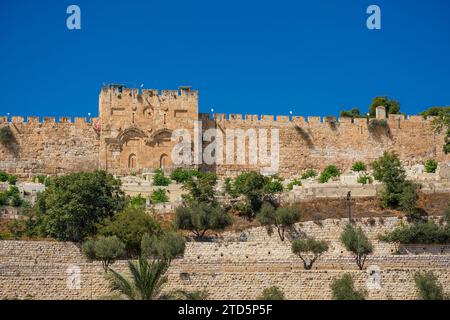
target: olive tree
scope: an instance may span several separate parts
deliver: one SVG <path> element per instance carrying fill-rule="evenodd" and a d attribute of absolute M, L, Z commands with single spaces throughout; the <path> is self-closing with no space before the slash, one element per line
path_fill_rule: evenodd
<path fill-rule="evenodd" d="M 114 264 L 115 260 L 123 256 L 125 252 L 125 246 L 115 235 L 110 237 L 102 237 L 97 240 L 88 240 L 83 243 L 82 250 L 86 257 L 91 260 L 97 260 L 102 261 L 102 265 L 106 273 L 110 264 Z"/>
<path fill-rule="evenodd" d="M 310 270 L 315 262 L 324 252 L 328 251 L 329 247 L 326 241 L 317 240 L 313 238 L 308 238 L 304 239 L 298 239 L 292 242 L 291 248 L 293 253 L 299 256 L 303 262 L 305 270 Z"/>
<path fill-rule="evenodd" d="M 173 231 L 165 231 L 160 234 L 151 235 L 147 233 L 143 236 L 141 244 L 141 251 L 144 256 L 148 258 L 153 258 L 163 260 L 169 262 L 173 259 L 183 254 L 185 249 L 185 241 L 184 237 Z"/>
<path fill-rule="evenodd" d="M 275 209 L 270 203 L 266 202 L 262 205 L 260 212 L 256 216 L 257 220 L 264 226 L 270 226 L 274 225 L 277 229 L 278 234 L 282 242 L 285 240 L 285 231 L 292 227 L 294 224 L 300 220 L 300 214 L 297 208 L 291 207 L 282 207 Z"/>
<path fill-rule="evenodd" d="M 360 227 L 356 228 L 350 223 L 345 226 L 340 239 L 341 241 L 348 251 L 352 252 L 355 256 L 356 263 L 361 271 L 362 270 L 367 256 L 373 252 L 373 247 L 370 241 Z"/>
<path fill-rule="evenodd" d="M 178 229 L 189 230 L 198 238 L 203 238 L 207 230 L 222 230 L 232 223 L 232 218 L 226 213 L 222 207 L 205 202 L 196 203 L 195 201 L 185 206 L 177 207 L 174 224 Z"/>

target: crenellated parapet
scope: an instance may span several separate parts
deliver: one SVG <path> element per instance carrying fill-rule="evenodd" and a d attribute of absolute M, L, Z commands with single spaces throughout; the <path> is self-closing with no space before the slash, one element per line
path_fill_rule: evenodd
<path fill-rule="evenodd" d="M 277 126 L 295 125 L 315 127 L 327 127 L 331 124 L 342 125 L 364 126 L 374 119 L 362 118 L 337 117 L 333 116 L 311 116 L 305 117 L 301 116 L 269 115 L 259 115 L 249 114 L 245 115 L 241 114 L 226 114 L 220 113 L 218 114 L 213 114 L 212 120 L 219 124 L 228 125 L 240 125 L 244 126 L 261 125 L 278 127 Z M 409 124 L 426 125 L 430 124 L 434 117 L 425 117 L 416 115 L 406 116 L 399 114 L 390 114 L 386 120 L 389 125 L 398 126 L 404 124 Z M 209 115 L 205 114 L 207 118 L 209 119 Z"/>
<path fill-rule="evenodd" d="M 98 118 L 74 117 L 60 117 L 58 118 L 45 116 L 41 118 L 36 116 L 30 116 L 26 117 L 20 116 L 11 116 L 9 120 L 7 117 L 0 117 L 0 124 L 6 125 L 7 124 L 12 124 L 19 125 L 23 127 L 30 126 L 34 127 L 38 126 L 42 128 L 43 127 L 49 127 L 53 128 L 58 127 L 65 127 L 72 126 L 80 128 L 86 128 L 91 126 L 98 121 Z"/>

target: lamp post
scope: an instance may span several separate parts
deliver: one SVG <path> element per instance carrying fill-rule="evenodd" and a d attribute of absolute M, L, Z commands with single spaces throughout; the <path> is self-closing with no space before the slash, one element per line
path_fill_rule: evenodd
<path fill-rule="evenodd" d="M 348 191 L 346 198 L 346 201 L 348 209 L 348 216 L 349 222 L 352 222 L 351 209 L 351 191 Z"/>

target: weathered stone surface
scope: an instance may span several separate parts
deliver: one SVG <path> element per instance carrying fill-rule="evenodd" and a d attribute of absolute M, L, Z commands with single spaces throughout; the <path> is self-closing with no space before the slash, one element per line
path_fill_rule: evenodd
<path fill-rule="evenodd" d="M 444 164 L 450 162 L 450 155 L 445 155 L 442 150 L 445 132 L 438 134 L 433 131 L 430 119 L 390 115 L 388 120 L 389 130 L 370 131 L 366 119 L 323 119 L 319 117 L 309 117 L 307 122 L 303 117 L 262 116 L 216 115 L 211 120 L 209 114 L 198 113 L 198 92 L 185 88 L 178 90 L 142 90 L 113 86 L 102 88 L 99 100 L 99 118 L 87 123 L 85 119 L 77 118 L 74 123 L 65 118 L 56 123 L 55 118 L 45 118 L 41 124 L 37 118 L 29 117 L 25 123 L 23 117 L 13 117 L 11 124 L 0 121 L 0 126 L 10 125 L 16 141 L 9 146 L 0 145 L 0 169 L 25 177 L 39 173 L 56 174 L 100 168 L 119 174 L 124 174 L 162 167 L 167 168 L 173 166 L 172 149 L 177 142 L 170 138 L 175 129 L 186 129 L 194 142 L 194 121 L 199 121 L 202 131 L 215 127 L 224 134 L 229 130 L 245 130 L 236 136 L 242 137 L 246 129 L 268 129 L 268 138 L 272 129 L 278 129 L 280 138 L 279 173 L 284 176 L 291 176 L 309 168 L 321 169 L 330 164 L 335 164 L 342 170 L 349 169 L 355 161 L 369 162 L 379 157 L 385 151 L 396 151 L 406 165 L 422 164 L 427 159 L 434 159 Z M 245 164 L 226 164 L 227 152 L 225 146 L 223 152 L 224 163 L 212 165 L 202 164 L 205 169 L 214 171 L 221 175 L 233 175 L 246 170 L 259 170 L 267 165 L 260 162 L 251 165 L 248 159 L 249 148 L 261 144 L 261 140 L 253 141 L 247 137 L 245 143 Z M 446 167 L 442 166 L 440 176 L 447 176 Z M 210 143 L 204 142 L 203 149 Z M 237 160 L 236 154 L 232 158 Z"/>
<path fill-rule="evenodd" d="M 266 287 L 275 285 L 281 287 L 289 299 L 331 299 L 330 285 L 333 279 L 348 271 L 355 276 L 356 287 L 365 289 L 368 278 L 368 271 L 358 271 L 353 257 L 339 244 L 338 239 L 346 220 L 324 220 L 322 226 L 309 222 L 297 225 L 297 229 L 309 236 L 330 241 L 332 249 L 317 261 L 313 270 L 303 270 L 302 264 L 296 256 L 291 253 L 289 241 L 281 242 L 276 234 L 269 236 L 264 228 L 254 228 L 245 231 L 245 238 L 240 231 L 223 233 L 221 241 L 212 243 L 188 242 L 184 257 L 173 261 L 168 273 L 169 281 L 164 290 L 168 291 L 176 289 L 195 290 L 207 289 L 210 299 L 256 299 Z M 110 295 L 109 285 L 100 263 L 87 261 L 80 252 L 80 248 L 72 243 L 34 241 L 0 241 L 0 298 L 69 299 L 96 299 Z M 420 270 L 432 270 L 447 292 L 450 288 L 450 256 L 447 249 L 441 252 L 434 247 L 416 254 L 401 255 L 395 254 L 399 248 L 395 245 L 381 243 L 376 240 L 377 235 L 391 229 L 399 223 L 398 218 L 386 218 L 382 224 L 377 221 L 374 225 L 367 224 L 365 220 L 358 222 L 375 245 L 375 253 L 367 260 L 366 266 L 377 265 L 381 272 L 381 289 L 367 291 L 370 299 L 417 299 L 417 293 L 413 279 L 414 273 Z M 69 289 L 67 284 L 68 268 L 80 267 L 81 281 L 79 289 Z M 127 270 L 126 261 L 119 261 L 112 265 L 114 269 L 123 272 Z"/>

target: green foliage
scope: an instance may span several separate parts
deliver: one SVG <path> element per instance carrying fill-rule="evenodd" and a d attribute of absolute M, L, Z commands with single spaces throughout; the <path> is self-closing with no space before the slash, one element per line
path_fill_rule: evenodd
<path fill-rule="evenodd" d="M 425 117 L 430 116 L 439 116 L 443 113 L 448 112 L 450 112 L 450 106 L 446 106 L 448 107 L 431 107 L 428 109 L 419 114 Z"/>
<path fill-rule="evenodd" d="M 143 236 L 147 233 L 151 235 L 159 233 L 161 229 L 159 223 L 154 218 L 147 214 L 145 212 L 142 208 L 132 207 L 128 207 L 121 211 L 110 218 L 105 219 L 102 223 L 98 225 L 98 233 L 105 236 L 117 236 L 125 245 L 128 255 L 140 255 L 141 241 Z"/>
<path fill-rule="evenodd" d="M 162 203 L 170 201 L 165 189 L 159 188 L 155 190 L 152 193 L 150 198 L 151 198 L 152 203 Z"/>
<path fill-rule="evenodd" d="M 289 183 L 287 187 L 289 191 L 290 190 L 293 190 L 293 187 L 296 186 L 301 186 L 302 184 L 300 180 L 296 179 L 293 180 Z"/>
<path fill-rule="evenodd" d="M 352 167 L 352 170 L 356 172 L 366 171 L 367 167 L 365 163 L 360 161 L 358 161 L 354 163 Z"/>
<path fill-rule="evenodd" d="M 172 171 L 170 178 L 178 183 L 184 183 L 186 182 L 193 177 L 197 177 L 201 174 L 196 170 L 186 169 L 180 168 L 176 168 L 176 169 Z"/>
<path fill-rule="evenodd" d="M 145 234 L 142 239 L 141 246 L 141 252 L 145 257 L 163 260 L 170 262 L 173 259 L 183 255 L 185 248 L 185 238 L 177 233 L 173 231 L 164 231 L 159 234 L 149 235 L 151 234 Z"/>
<path fill-rule="evenodd" d="M 192 176 L 183 184 L 183 188 L 188 191 L 189 195 L 183 195 L 185 202 L 190 203 L 199 203 L 204 202 L 214 204 L 218 204 L 215 195 L 215 189 L 217 181 L 217 176 L 213 173 L 199 173 Z"/>
<path fill-rule="evenodd" d="M 340 239 L 343 244 L 348 251 L 352 252 L 355 256 L 356 263 L 361 271 L 362 270 L 366 259 L 368 254 L 371 254 L 373 251 L 373 247 L 370 241 L 364 233 L 361 227 L 356 228 L 349 222 L 344 229 L 341 235 Z"/>
<path fill-rule="evenodd" d="M 5 145 L 7 145 L 12 142 L 14 141 L 14 136 L 10 127 L 8 126 L 2 126 L 4 127 L 0 128 L 0 142 Z"/>
<path fill-rule="evenodd" d="M 15 185 L 17 180 L 17 177 L 13 175 L 9 175 L 9 174 L 3 171 L 0 171 L 0 182 L 9 182 L 10 185 Z"/>
<path fill-rule="evenodd" d="M 428 173 L 435 173 L 437 169 L 438 165 L 438 162 L 436 160 L 430 159 L 425 164 L 425 171 Z"/>
<path fill-rule="evenodd" d="M 400 105 L 398 101 L 391 99 L 390 99 L 386 96 L 379 96 L 381 97 L 376 97 L 373 99 L 371 104 L 369 108 L 369 112 L 371 117 L 375 117 L 376 113 L 376 108 L 379 106 L 384 106 L 386 110 L 386 114 L 399 114 L 400 112 Z"/>
<path fill-rule="evenodd" d="M 330 165 L 324 169 L 321 173 L 319 177 L 319 182 L 321 183 L 325 183 L 329 181 L 330 179 L 341 176 L 340 175 L 340 172 L 338 168 L 334 165 Z"/>
<path fill-rule="evenodd" d="M 301 179 L 305 179 L 314 178 L 317 176 L 317 172 L 315 170 L 309 169 L 307 170 L 302 174 Z"/>
<path fill-rule="evenodd" d="M 123 193 L 120 189 L 120 181 L 104 171 L 96 171 L 89 173 L 75 173 L 59 177 L 51 180 L 45 192 L 39 194 L 35 205 L 33 219 L 35 219 L 32 224 L 35 229 L 33 232 L 40 236 L 47 237 L 51 237 L 65 241 L 81 241 L 90 236 L 94 236 L 97 232 L 97 224 L 104 219 L 112 216 L 124 206 L 124 200 Z"/>
<path fill-rule="evenodd" d="M 443 151 L 446 155 L 450 153 L 450 107 L 434 107 L 422 113 L 424 115 L 430 115 L 434 116 L 432 123 L 432 125 L 436 133 L 441 133 L 443 129 L 447 131 L 443 147 Z"/>
<path fill-rule="evenodd" d="M 291 207 L 282 207 L 275 209 L 270 203 L 266 202 L 262 206 L 260 212 L 256 215 L 256 219 L 263 225 L 269 227 L 273 225 L 277 228 L 277 231 L 281 241 L 285 241 L 285 231 L 293 226 L 297 222 L 300 220 L 300 214 L 297 208 Z"/>
<path fill-rule="evenodd" d="M 37 175 L 35 176 L 34 176 L 32 180 L 36 183 L 36 182 L 42 184 L 47 185 L 47 180 L 48 180 L 46 176 L 44 175 Z"/>
<path fill-rule="evenodd" d="M 283 190 L 282 178 L 276 175 L 268 177 L 253 171 L 243 173 L 236 177 L 229 191 L 233 196 L 244 195 L 247 203 L 241 207 L 244 207 L 248 209 L 245 211 L 241 211 L 241 213 L 249 218 L 253 218 L 260 209 L 263 202 L 266 201 L 272 201 L 275 194 L 282 192 Z"/>
<path fill-rule="evenodd" d="M 156 300 L 162 288 L 167 281 L 167 276 L 165 276 L 168 266 L 167 262 L 158 260 L 154 260 L 151 264 L 143 257 L 140 257 L 137 262 L 128 261 L 129 272 L 131 275 L 131 279 L 128 278 L 114 270 L 111 270 L 112 274 L 110 278 L 112 290 L 117 292 L 128 299 L 133 300 Z"/>
<path fill-rule="evenodd" d="M 437 277 L 431 272 L 423 272 L 425 273 L 417 272 L 415 273 L 414 278 L 416 286 L 419 292 L 419 296 L 421 300 L 444 300 L 445 297 L 442 285 L 438 281 Z"/>
<path fill-rule="evenodd" d="M 384 190 L 381 195 L 382 207 L 396 208 L 400 207 L 410 218 L 418 218 L 418 212 L 416 208 L 416 203 L 418 198 L 417 193 L 417 186 L 406 180 L 406 173 L 398 157 L 395 153 L 391 153 L 385 152 L 382 157 L 381 157 L 372 163 L 374 179 L 383 182 L 384 186 Z"/>
<path fill-rule="evenodd" d="M 14 185 L 10 185 L 7 191 L 3 192 L 0 193 L 0 206 L 3 205 L 9 205 L 14 207 L 18 207 L 25 206 L 26 202 L 20 197 L 20 193 L 18 188 Z"/>
<path fill-rule="evenodd" d="M 416 219 L 414 220 L 420 219 L 420 214 L 417 208 L 417 202 L 419 198 L 417 192 L 418 186 L 415 184 L 407 181 L 403 185 L 403 189 L 399 197 L 399 206 L 403 212 L 405 212 L 407 216 L 411 219 Z"/>
<path fill-rule="evenodd" d="M 146 203 L 146 198 L 142 197 L 142 196 L 140 193 L 138 196 L 130 197 L 128 200 L 128 205 L 132 207 L 143 208 L 145 207 Z"/>
<path fill-rule="evenodd" d="M 102 237 L 97 240 L 88 240 L 83 243 L 82 250 L 86 257 L 91 260 L 97 260 L 102 261 L 102 265 L 106 273 L 109 266 L 115 262 L 115 260 L 123 256 L 125 251 L 125 246 L 115 235 L 110 237 Z"/>
<path fill-rule="evenodd" d="M 398 227 L 389 233 L 384 235 L 380 236 L 380 240 L 387 242 L 397 242 L 403 244 L 450 244 L 450 226 L 440 226 L 435 223 L 431 221 L 426 222 L 417 222 L 409 225 L 403 226 Z"/>
<path fill-rule="evenodd" d="M 157 169 L 154 174 L 153 179 L 153 185 L 156 186 L 167 186 L 169 185 L 171 181 L 169 178 L 165 177 L 164 173 L 161 169 Z"/>
<path fill-rule="evenodd" d="M 358 177 L 357 182 L 365 185 L 366 184 L 372 184 L 373 182 L 373 180 L 371 176 L 367 175 L 363 175 Z"/>
<path fill-rule="evenodd" d="M 16 240 L 20 240 L 25 233 L 26 231 L 26 226 L 25 221 L 15 219 L 7 223 L 7 228 L 9 232 L 12 235 L 10 236 Z"/>
<path fill-rule="evenodd" d="M 207 230 L 222 230 L 227 226 L 232 224 L 232 218 L 220 206 L 205 202 L 196 203 L 192 202 L 186 206 L 178 207 L 176 210 L 176 215 L 174 223 L 177 228 L 190 231 L 198 238 L 203 238 Z"/>
<path fill-rule="evenodd" d="M 340 117 L 361 118 L 365 117 L 365 116 L 361 114 L 360 110 L 357 108 L 353 108 L 349 110 L 344 110 L 340 111 Z"/>
<path fill-rule="evenodd" d="M 340 278 L 334 279 L 331 285 L 331 289 L 334 300 L 365 300 L 367 293 L 364 291 L 359 291 L 355 289 L 352 274 L 346 273 Z"/>
<path fill-rule="evenodd" d="M 310 270 L 315 262 L 324 252 L 328 251 L 329 247 L 327 241 L 316 240 L 313 238 L 307 238 L 303 239 L 298 239 L 293 241 L 291 248 L 293 253 L 299 256 L 303 262 L 305 270 Z"/>
<path fill-rule="evenodd" d="M 276 286 L 272 286 L 263 290 L 262 294 L 259 298 L 258 296 L 258 300 L 285 300 L 285 297 L 284 293 L 280 288 Z"/>

